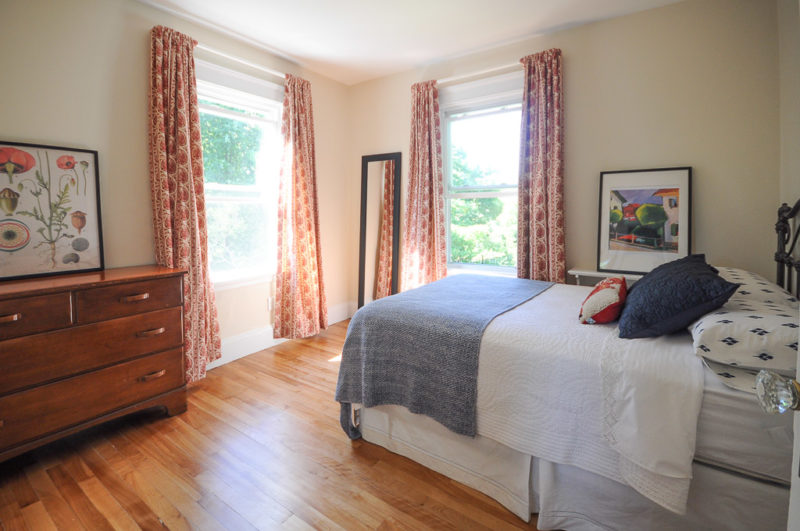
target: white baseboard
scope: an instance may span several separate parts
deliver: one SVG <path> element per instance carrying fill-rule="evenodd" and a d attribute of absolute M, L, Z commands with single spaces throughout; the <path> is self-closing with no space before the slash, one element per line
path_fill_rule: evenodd
<path fill-rule="evenodd" d="M 212 369 L 243 357 L 276 345 L 287 339 L 273 339 L 273 328 L 269 326 L 262 328 L 256 329 L 234 336 L 222 339 L 221 349 L 222 353 L 221 357 L 208 365 L 207 369 Z"/>
<path fill-rule="evenodd" d="M 230 337 L 221 340 L 221 357 L 208 365 L 206 369 L 212 369 L 276 345 L 287 340 L 273 338 L 273 328 L 269 326 L 246 332 Z M 357 304 L 353 301 L 349 301 L 328 308 L 328 320 L 331 324 L 348 319 L 355 313 Z"/>

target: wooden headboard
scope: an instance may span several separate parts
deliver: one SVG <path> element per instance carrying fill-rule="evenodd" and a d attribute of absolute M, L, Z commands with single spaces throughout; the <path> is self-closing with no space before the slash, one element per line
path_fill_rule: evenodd
<path fill-rule="evenodd" d="M 800 199 L 791 207 L 784 202 L 778 210 L 778 219 L 775 226 L 778 237 L 778 246 L 774 257 L 777 264 L 777 283 L 800 298 L 800 259 L 797 246 L 800 233 Z"/>

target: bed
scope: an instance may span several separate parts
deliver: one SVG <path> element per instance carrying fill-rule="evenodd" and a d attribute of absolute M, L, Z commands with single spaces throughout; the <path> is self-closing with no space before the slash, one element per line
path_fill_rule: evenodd
<path fill-rule="evenodd" d="M 620 339 L 617 324 L 583 325 L 575 317 L 591 288 L 565 285 L 527 286 L 532 296 L 503 292 L 504 285 L 480 278 L 434 288 L 433 302 L 414 301 L 441 310 L 445 290 L 456 290 L 491 307 L 490 297 L 472 294 L 473 284 L 488 285 L 509 308 L 500 304 L 477 337 L 470 332 L 456 350 L 477 347 L 476 380 L 462 389 L 470 377 L 441 375 L 429 365 L 422 371 L 435 385 L 405 375 L 411 354 L 396 349 L 425 337 L 437 324 L 414 305 L 407 316 L 393 306 L 396 296 L 366 305 L 352 320 L 343 354 L 337 398 L 342 404 L 342 426 L 348 434 L 382 446 L 491 496 L 525 521 L 536 512 L 539 529 L 786 529 L 793 436 L 791 415 L 771 416 L 762 412 L 751 390 L 755 367 L 718 354 L 703 350 L 718 321 L 724 335 L 729 334 L 737 315 L 763 323 L 778 318 L 781 333 L 792 329 L 784 324 L 798 321 L 797 299 L 760 278 L 732 268 L 719 268 L 718 274 L 736 285 L 736 294 L 698 318 L 683 332 L 643 339 Z M 788 287 L 798 266 L 790 258 L 798 238 L 790 236 L 788 220 L 797 215 L 799 204 L 779 210 L 777 262 L 785 274 L 778 276 Z M 377 400 L 363 390 L 370 386 L 365 358 L 376 358 L 378 372 L 392 380 Z M 778 354 L 757 361 L 788 376 L 796 368 Z M 393 326 L 416 320 L 417 329 L 392 335 Z M 369 307 L 387 306 L 390 322 L 380 321 Z M 369 348 L 362 347 L 372 332 L 386 337 Z M 460 316 L 437 328 L 461 330 Z M 348 392 L 348 381 L 363 381 L 355 394 Z M 442 386 L 457 388 L 454 396 L 438 391 Z M 423 341 L 413 349 L 437 351 Z M 454 421 L 452 411 L 467 403 Z M 771 334 L 751 334 L 758 342 Z M 400 357 L 401 368 L 386 361 Z M 474 393 L 473 402 L 459 398 Z M 474 423 L 461 423 L 472 414 Z"/>

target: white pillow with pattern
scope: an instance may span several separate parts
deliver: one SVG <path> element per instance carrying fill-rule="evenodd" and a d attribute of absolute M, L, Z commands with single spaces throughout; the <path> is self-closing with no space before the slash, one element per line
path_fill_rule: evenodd
<path fill-rule="evenodd" d="M 796 373 L 800 309 L 773 303 L 731 297 L 722 307 L 703 316 L 689 327 L 693 337 L 694 348 L 697 355 L 715 362 L 745 369 L 769 369 L 786 376 L 794 377 Z"/>
<path fill-rule="evenodd" d="M 776 284 L 755 273 L 737 268 L 714 266 L 719 270 L 719 276 L 730 282 L 740 284 L 740 286 L 732 296 L 731 300 L 738 299 L 780 304 L 791 307 L 795 309 L 800 308 L 800 301 L 790 293 Z"/>
<path fill-rule="evenodd" d="M 756 393 L 756 379 L 758 371 L 733 367 L 729 365 L 719 364 L 704 358 L 703 361 L 708 368 L 717 375 L 726 386 L 755 395 Z"/>

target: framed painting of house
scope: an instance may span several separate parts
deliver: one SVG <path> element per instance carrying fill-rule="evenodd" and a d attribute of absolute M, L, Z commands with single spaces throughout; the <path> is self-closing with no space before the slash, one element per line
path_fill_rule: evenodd
<path fill-rule="evenodd" d="M 75 272 L 98 271 L 104 268 L 99 193 L 98 155 L 96 151 L 74 148 L 0 141 L 0 281 Z"/>
<path fill-rule="evenodd" d="M 647 273 L 657 266 L 688 255 L 691 251 L 691 166 L 637 170 L 607 171 L 600 173 L 599 214 L 597 271 L 639 274 Z"/>

